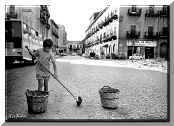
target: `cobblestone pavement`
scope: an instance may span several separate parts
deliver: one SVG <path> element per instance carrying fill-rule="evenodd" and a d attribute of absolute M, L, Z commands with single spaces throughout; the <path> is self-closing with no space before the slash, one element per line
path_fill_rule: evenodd
<path fill-rule="evenodd" d="M 40 114 L 27 114 L 27 103 L 25 95 L 26 88 L 33 89 L 37 89 L 37 83 L 35 77 L 34 66 L 25 66 L 6 70 L 6 85 L 6 101 L 6 118 L 14 117 L 15 115 L 19 115 L 25 117 L 29 119 L 167 119 L 167 74 L 163 72 L 149 70 L 145 70 L 120 67 L 111 67 L 99 65 L 99 66 L 94 65 L 80 64 L 73 64 L 69 62 L 65 62 L 58 60 L 57 62 L 59 79 L 75 94 L 80 96 L 83 98 L 83 102 L 80 107 L 76 107 L 76 103 L 68 93 L 51 77 L 49 84 L 49 89 L 50 93 L 48 101 L 48 109 L 46 113 Z M 108 110 L 101 107 L 100 98 L 98 91 L 105 85 L 109 85 L 115 88 L 119 88 L 120 92 L 120 96 L 119 105 L 118 109 L 112 110 Z M 80 57 L 75 56 L 73 57 L 68 56 L 59 58 L 63 60 L 68 59 L 74 60 L 81 59 L 85 59 Z M 86 61 L 92 61 L 90 60 L 86 59 Z M 96 60 L 91 60 L 94 62 Z"/>

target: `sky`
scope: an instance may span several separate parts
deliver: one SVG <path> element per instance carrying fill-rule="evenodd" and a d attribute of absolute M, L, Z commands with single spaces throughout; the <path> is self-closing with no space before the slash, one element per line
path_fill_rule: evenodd
<path fill-rule="evenodd" d="M 83 40 L 85 36 L 85 31 L 87 28 L 89 24 L 89 19 L 94 12 L 100 11 L 105 8 L 105 7 L 107 4 L 107 0 L 68 0 L 62 0 L 60 4 L 59 2 L 54 3 L 54 2 L 50 4 L 49 8 L 50 14 L 50 18 L 52 18 L 57 24 L 61 24 L 64 25 L 67 32 L 67 40 L 77 41 L 79 40 Z"/>

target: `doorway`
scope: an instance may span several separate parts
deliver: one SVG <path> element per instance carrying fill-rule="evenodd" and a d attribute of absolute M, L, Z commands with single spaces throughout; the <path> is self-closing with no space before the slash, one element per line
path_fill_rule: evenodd
<path fill-rule="evenodd" d="M 166 43 L 162 43 L 160 46 L 160 57 L 163 58 L 167 58 L 168 54 L 167 53 L 167 44 Z"/>
<path fill-rule="evenodd" d="M 145 58 L 148 59 L 154 58 L 154 47 L 145 47 Z"/>

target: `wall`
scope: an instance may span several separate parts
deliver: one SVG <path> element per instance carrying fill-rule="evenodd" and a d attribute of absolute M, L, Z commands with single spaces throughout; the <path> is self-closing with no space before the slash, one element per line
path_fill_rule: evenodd
<path fill-rule="evenodd" d="M 155 57 L 159 57 L 160 55 L 160 44 L 163 43 L 167 43 L 167 39 L 166 38 L 162 38 L 158 39 L 159 38 L 151 39 L 145 39 L 144 36 L 145 33 L 143 33 L 148 31 L 148 26 L 153 26 L 153 31 L 154 33 L 159 32 L 161 32 L 163 27 L 167 27 L 168 25 L 168 19 L 165 17 L 145 17 L 146 10 L 150 9 L 149 8 L 149 6 L 135 6 L 142 9 L 141 14 L 141 16 L 130 16 L 126 13 L 128 13 L 128 9 L 132 7 L 130 6 L 122 6 L 120 7 L 119 18 L 119 51 L 120 55 L 123 55 L 128 58 L 127 55 L 128 48 L 127 47 L 127 42 L 126 42 L 128 39 L 126 34 L 128 34 L 125 32 L 130 31 L 131 24 L 132 25 L 136 25 L 136 31 L 140 32 L 140 37 L 136 40 L 152 40 L 157 41 L 157 46 L 154 51 L 155 55 Z M 163 6 L 154 6 L 154 9 L 155 13 L 159 10 L 161 10 Z"/>

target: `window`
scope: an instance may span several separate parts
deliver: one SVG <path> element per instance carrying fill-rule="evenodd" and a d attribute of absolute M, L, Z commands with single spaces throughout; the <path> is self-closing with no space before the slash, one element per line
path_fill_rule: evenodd
<path fill-rule="evenodd" d="M 152 34 L 153 32 L 153 26 L 148 26 L 148 34 Z"/>
<path fill-rule="evenodd" d="M 162 9 L 164 11 L 162 12 L 167 12 L 167 7 L 169 7 L 164 5 Z"/>
<path fill-rule="evenodd" d="M 6 41 L 7 43 L 11 43 L 13 44 L 13 48 L 21 48 L 22 44 L 22 33 L 21 22 L 19 21 L 6 21 L 5 24 L 5 35 Z"/>
<path fill-rule="evenodd" d="M 132 12 L 136 12 L 136 5 L 133 5 L 132 8 Z"/>
<path fill-rule="evenodd" d="M 168 32 L 168 27 L 163 27 L 163 32 L 165 32 L 163 33 Z"/>
<path fill-rule="evenodd" d="M 162 30 L 162 34 L 168 36 L 169 31 L 168 27 L 163 27 Z"/>
<path fill-rule="evenodd" d="M 36 36 L 38 36 L 38 32 L 36 30 L 35 32 Z"/>
<path fill-rule="evenodd" d="M 150 5 L 152 6 L 149 6 L 149 11 L 150 13 L 154 13 L 154 5 Z"/>
<path fill-rule="evenodd" d="M 70 45 L 69 48 L 72 49 L 72 45 Z"/>
<path fill-rule="evenodd" d="M 136 29 L 136 25 L 131 25 L 131 32 L 134 33 L 135 33 Z"/>

